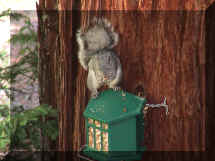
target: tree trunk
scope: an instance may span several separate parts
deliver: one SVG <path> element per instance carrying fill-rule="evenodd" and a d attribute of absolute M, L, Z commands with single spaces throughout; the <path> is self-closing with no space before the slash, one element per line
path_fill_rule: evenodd
<path fill-rule="evenodd" d="M 77 53 L 78 49 L 75 34 L 78 28 L 87 26 L 93 17 L 105 17 L 112 23 L 115 29 L 120 35 L 119 43 L 115 49 L 119 56 L 123 67 L 123 75 L 122 88 L 136 95 L 143 86 L 148 103 L 160 103 L 166 96 L 169 107 L 169 115 L 166 116 L 164 110 L 154 109 L 149 111 L 146 120 L 145 140 L 143 144 L 147 146 L 147 151 L 204 151 L 206 148 L 205 136 L 206 138 L 206 127 L 211 126 L 205 120 L 209 109 L 215 105 L 213 100 L 215 92 L 214 87 L 215 76 L 214 71 L 214 58 L 212 45 L 204 45 L 212 41 L 214 36 L 204 39 L 207 35 L 207 31 L 214 27 L 207 20 L 208 16 L 213 18 L 214 12 L 209 12 L 206 14 L 205 10 L 212 1 L 191 1 L 179 0 L 170 2 L 159 0 L 136 0 L 138 1 L 122 0 L 83 0 L 79 1 L 61 0 L 55 2 L 46 0 L 40 0 L 38 7 L 39 23 L 40 57 L 40 74 L 41 102 L 50 104 L 58 108 L 60 112 L 59 131 L 59 143 L 58 147 L 60 151 L 77 151 L 81 145 L 85 145 L 85 125 L 83 117 L 83 112 L 89 99 L 89 92 L 86 86 L 86 82 L 87 72 L 78 64 Z M 178 153 L 162 153 L 162 160 L 170 160 L 178 158 Z M 63 153 L 58 160 L 72 160 L 72 155 Z M 152 160 L 159 156 L 145 154 L 143 160 L 147 159 Z M 187 160 L 191 159 L 191 153 L 186 153 L 179 156 Z M 200 153 L 195 152 L 194 159 L 205 157 Z M 56 5 L 60 12 L 52 12 L 48 9 L 56 9 Z M 47 19 L 41 18 L 47 15 Z M 209 32 L 214 35 L 214 32 Z"/>

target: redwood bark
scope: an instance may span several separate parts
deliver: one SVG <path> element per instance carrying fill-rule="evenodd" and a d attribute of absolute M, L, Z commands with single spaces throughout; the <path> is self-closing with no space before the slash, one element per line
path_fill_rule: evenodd
<path fill-rule="evenodd" d="M 83 112 L 89 99 L 89 92 L 86 86 L 86 82 L 87 72 L 78 64 L 77 53 L 78 49 L 75 34 L 78 28 L 87 26 L 93 17 L 103 17 L 108 19 L 113 25 L 115 29 L 120 35 L 120 40 L 115 50 L 118 54 L 122 63 L 123 69 L 123 75 L 122 88 L 132 93 L 138 93 L 138 89 L 144 88 L 149 103 L 160 103 L 166 96 L 169 107 L 169 115 L 165 116 L 164 110 L 155 109 L 150 110 L 146 118 L 146 124 L 145 140 L 144 144 L 148 147 L 148 151 L 204 151 L 206 147 L 205 139 L 206 133 L 205 123 L 207 108 L 215 105 L 213 100 L 214 96 L 214 69 L 214 57 L 211 53 L 214 51 L 212 45 L 206 46 L 208 42 L 213 40 L 213 36 L 205 40 L 206 33 L 210 27 L 211 33 L 213 28 L 209 20 L 206 27 L 205 26 L 207 17 L 215 13 L 206 14 L 206 9 L 213 2 L 203 0 L 195 1 L 179 0 L 168 2 L 164 0 L 139 0 L 135 1 L 125 0 L 83 0 L 79 1 L 61 0 L 53 5 L 46 3 L 46 0 L 40 0 L 39 9 L 45 11 L 52 9 L 57 6 L 59 10 L 56 21 L 50 17 L 50 22 L 58 21 L 57 33 L 48 30 L 45 22 L 40 17 L 40 55 L 42 59 L 40 63 L 41 72 L 40 77 L 42 101 L 55 106 L 59 108 L 60 114 L 60 122 L 59 151 L 77 151 L 81 145 L 85 144 L 85 134 Z M 168 154 L 164 153 L 161 160 L 176 160 L 179 156 L 188 161 L 192 156 L 187 153 L 182 155 L 175 153 Z M 60 160 L 72 160 L 72 155 L 62 155 Z M 194 159 L 204 157 L 199 153 L 195 152 Z M 159 158 L 145 154 L 145 157 L 151 160 Z M 48 46 L 48 50 L 43 50 L 44 44 Z M 46 31 L 43 34 L 43 24 Z M 53 42 L 57 42 L 54 47 Z M 206 65 L 207 61 L 211 62 Z M 50 52 L 54 49 L 54 53 Z"/>

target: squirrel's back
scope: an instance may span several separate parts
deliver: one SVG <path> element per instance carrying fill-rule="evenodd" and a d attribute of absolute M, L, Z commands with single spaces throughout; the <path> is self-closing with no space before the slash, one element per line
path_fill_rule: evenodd
<path fill-rule="evenodd" d="M 114 51 L 108 50 L 102 50 L 97 54 L 92 56 L 89 62 L 89 69 L 94 71 L 95 73 L 96 78 L 98 78 L 98 82 L 100 80 L 106 82 L 106 81 L 109 82 L 115 79 L 117 73 L 117 69 L 118 69 L 120 64 L 119 64 L 118 60 L 119 61 Z M 106 80 L 103 79 L 107 78 L 106 79 Z"/>

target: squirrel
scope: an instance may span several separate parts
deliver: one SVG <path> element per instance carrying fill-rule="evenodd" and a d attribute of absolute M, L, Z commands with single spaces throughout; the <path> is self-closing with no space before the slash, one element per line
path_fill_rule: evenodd
<path fill-rule="evenodd" d="M 113 50 L 113 48 L 117 45 L 119 38 L 118 34 L 114 30 L 112 25 L 105 19 L 102 18 L 98 19 L 94 19 L 85 31 L 80 28 L 76 34 L 76 37 L 79 47 L 78 55 L 79 61 L 81 65 L 84 69 L 88 71 L 87 86 L 91 93 L 91 98 L 96 98 L 99 94 L 98 90 L 101 86 L 106 85 L 114 90 L 119 90 L 121 89 L 119 85 L 121 81 L 122 77 L 122 67 L 119 59 Z"/>

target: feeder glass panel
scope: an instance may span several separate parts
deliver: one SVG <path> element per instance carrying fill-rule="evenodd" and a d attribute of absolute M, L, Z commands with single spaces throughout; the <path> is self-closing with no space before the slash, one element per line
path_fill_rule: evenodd
<path fill-rule="evenodd" d="M 96 127 L 101 127 L 101 123 L 99 121 L 95 120 L 95 123 Z"/>
<path fill-rule="evenodd" d="M 96 129 L 96 149 L 100 151 L 101 149 L 101 131 L 98 129 Z"/>
<path fill-rule="evenodd" d="M 102 126 L 103 129 L 107 130 L 108 128 L 108 124 L 103 123 Z"/>
<path fill-rule="evenodd" d="M 89 124 L 93 124 L 93 119 L 88 118 L 88 122 Z"/>
<path fill-rule="evenodd" d="M 108 142 L 108 132 L 104 132 L 102 133 L 103 137 L 103 144 L 102 144 L 103 146 L 103 150 L 107 152 L 108 150 L 108 145 L 109 147 Z"/>
<path fill-rule="evenodd" d="M 94 148 L 94 129 L 91 127 L 89 127 L 88 131 L 89 143 L 89 147 Z"/>

